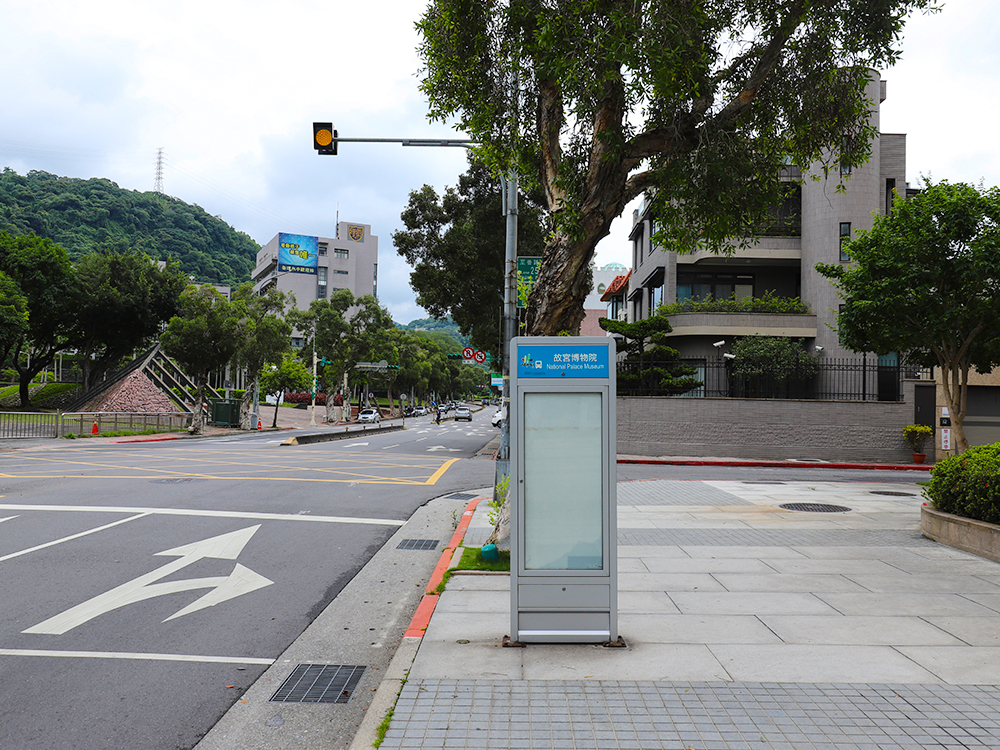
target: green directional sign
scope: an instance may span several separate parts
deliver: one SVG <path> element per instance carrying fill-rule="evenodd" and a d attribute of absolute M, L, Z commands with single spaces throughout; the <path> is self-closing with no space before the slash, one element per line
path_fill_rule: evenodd
<path fill-rule="evenodd" d="M 517 308 L 523 308 L 526 306 L 525 302 L 527 297 L 530 293 L 534 286 L 542 259 L 540 256 L 519 256 L 517 259 L 517 279 L 518 283 Z"/>

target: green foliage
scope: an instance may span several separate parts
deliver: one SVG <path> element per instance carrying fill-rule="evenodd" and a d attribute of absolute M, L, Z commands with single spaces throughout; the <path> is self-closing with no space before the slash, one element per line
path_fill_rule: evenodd
<path fill-rule="evenodd" d="M 250 238 L 197 206 L 158 193 L 123 190 L 110 180 L 97 178 L 86 180 L 56 176 L 42 171 L 31 171 L 24 177 L 6 167 L 0 175 L 0 229 L 15 234 L 34 233 L 61 245 L 74 260 L 99 250 L 140 251 L 155 259 L 176 261 L 181 272 L 200 281 L 234 286 L 247 279 L 254 267 L 259 246 Z"/>
<path fill-rule="evenodd" d="M 532 335 L 575 329 L 582 315 L 586 273 L 594 248 L 629 201 L 645 192 L 658 218 L 657 245 L 672 250 L 708 249 L 725 253 L 744 244 L 771 220 L 787 189 L 776 177 L 789 162 L 818 172 L 846 161 L 858 166 L 868 159 L 874 132 L 866 90 L 871 71 L 886 68 L 898 58 L 903 21 L 912 11 L 931 7 L 934 0 L 842 0 L 838 2 L 734 1 L 673 3 L 644 0 L 472 3 L 467 0 L 433 0 L 419 22 L 422 89 L 429 100 L 431 117 L 456 126 L 477 142 L 476 154 L 496 173 L 516 172 L 525 180 L 542 186 L 554 225 L 527 316 Z"/>
<path fill-rule="evenodd" d="M 1000 303 L 1000 286 L 996 281 L 996 270 L 1000 265 L 1000 188 L 981 190 L 967 184 L 933 183 L 926 181 L 923 190 L 908 201 L 897 198 L 890 216 L 876 216 L 873 228 L 847 243 L 852 264 L 819 264 L 815 268 L 834 283 L 846 303 L 836 322 L 841 342 L 854 351 L 871 351 L 881 355 L 897 351 L 906 361 L 927 365 L 935 364 L 942 368 L 945 400 L 953 417 L 956 443 L 960 452 L 968 447 L 962 426 L 969 369 L 987 372 L 1000 363 L 1000 345 L 995 324 Z"/>
<path fill-rule="evenodd" d="M 470 158 L 468 171 L 460 176 L 457 187 L 448 187 L 441 198 L 430 185 L 412 193 L 401 217 L 406 229 L 393 232 L 393 241 L 398 253 L 412 266 L 411 285 L 418 295 L 417 302 L 437 318 L 451 317 L 474 348 L 499 352 L 498 335 L 503 302 L 503 272 L 506 234 L 500 186 L 483 163 Z M 545 242 L 542 201 L 538 195 L 529 193 L 521 196 L 518 208 L 518 254 L 523 255 L 541 255 Z"/>
<path fill-rule="evenodd" d="M 500 518 L 503 506 L 507 502 L 509 489 L 510 475 L 504 474 L 497 483 L 495 489 L 494 497 L 488 501 L 490 509 L 488 517 L 488 521 L 490 525 L 495 527 Z"/>
<path fill-rule="evenodd" d="M 664 315 L 698 312 L 798 314 L 807 314 L 811 312 L 807 304 L 797 297 L 778 297 L 771 290 L 760 297 L 745 297 L 737 299 L 735 295 L 728 299 L 712 299 L 698 300 L 690 299 L 680 302 L 664 304 L 657 309 L 657 314 Z"/>
<path fill-rule="evenodd" d="M 312 383 L 312 377 L 311 370 L 307 367 L 292 354 L 288 352 L 283 355 L 280 363 L 266 366 L 260 376 L 260 389 L 262 394 L 277 396 L 272 427 L 276 427 L 278 409 L 282 402 L 284 392 L 289 391 L 304 391 L 310 388 Z"/>
<path fill-rule="evenodd" d="M 762 377 L 780 379 L 808 380 L 818 374 L 818 358 L 806 350 L 802 339 L 792 339 L 785 337 L 749 336 L 735 340 L 731 352 L 734 356 L 731 372 L 735 375 L 749 377 Z"/>
<path fill-rule="evenodd" d="M 704 384 L 692 377 L 697 370 L 680 362 L 678 351 L 667 345 L 668 335 L 672 330 L 668 319 L 660 314 L 646 319 L 630 323 L 600 318 L 599 323 L 604 330 L 624 337 L 626 342 L 619 347 L 627 353 L 617 372 L 617 385 L 619 392 L 640 390 L 653 391 L 660 395 L 678 395 L 699 387 Z"/>
<path fill-rule="evenodd" d="M 902 435 L 913 453 L 924 453 L 924 446 L 927 440 L 931 438 L 933 434 L 933 430 L 929 425 L 915 424 L 911 424 L 904 427 Z"/>
<path fill-rule="evenodd" d="M 932 471 L 931 480 L 924 492 L 935 508 L 941 511 L 994 524 L 1000 524 L 1000 442 L 970 449 L 961 455 L 947 458 L 937 463 Z"/>

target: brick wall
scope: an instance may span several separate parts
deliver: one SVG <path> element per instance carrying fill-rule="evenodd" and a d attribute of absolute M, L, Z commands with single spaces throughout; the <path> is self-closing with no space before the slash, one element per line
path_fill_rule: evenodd
<path fill-rule="evenodd" d="M 912 463 L 912 454 L 902 438 L 903 427 L 913 422 L 913 384 L 905 383 L 903 402 L 855 402 L 833 401 L 646 397 L 617 398 L 617 452 L 623 455 L 747 458 L 764 459 L 813 459 L 886 463 Z"/>

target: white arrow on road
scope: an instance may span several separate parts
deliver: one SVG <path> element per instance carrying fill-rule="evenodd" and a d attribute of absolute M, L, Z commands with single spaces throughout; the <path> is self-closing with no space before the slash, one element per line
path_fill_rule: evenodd
<path fill-rule="evenodd" d="M 443 446 L 437 445 L 439 446 L 433 446 L 426 449 L 428 452 L 441 451 L 459 452 L 462 449 L 450 448 Z"/>
<path fill-rule="evenodd" d="M 174 556 L 178 559 L 67 610 L 23 631 L 23 633 L 60 635 L 103 614 L 127 605 L 155 597 L 184 591 L 209 588 L 209 592 L 168 618 L 164 622 L 228 600 L 272 584 L 270 580 L 237 563 L 231 575 L 171 581 L 162 583 L 156 582 L 204 558 L 235 560 L 254 533 L 260 528 L 260 524 L 250 527 L 157 553 L 161 556 Z"/>
<path fill-rule="evenodd" d="M 343 447 L 350 448 L 348 447 L 368 446 L 370 442 L 354 442 L 356 443 L 352 443 L 345 446 Z"/>

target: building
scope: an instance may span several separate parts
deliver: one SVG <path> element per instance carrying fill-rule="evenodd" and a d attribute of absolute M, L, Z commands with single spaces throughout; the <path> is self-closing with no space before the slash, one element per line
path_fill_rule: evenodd
<path fill-rule="evenodd" d="M 581 325 L 580 335 L 602 336 L 606 333 L 600 326 L 598 321 L 602 317 L 607 317 L 606 305 L 602 300 L 607 290 L 620 275 L 627 273 L 628 269 L 620 263 L 610 263 L 605 266 L 593 269 L 592 274 L 593 279 L 591 290 L 585 299 L 584 306 L 585 317 Z"/>
<path fill-rule="evenodd" d="M 260 249 L 252 276 L 255 294 L 260 294 L 273 287 L 294 295 L 296 307 L 306 311 L 313 299 L 325 299 L 340 289 L 349 289 L 355 297 L 366 295 L 377 296 L 378 237 L 372 234 L 370 225 L 342 221 L 337 224 L 337 236 L 333 238 L 280 233 Z"/>
<path fill-rule="evenodd" d="M 629 322 L 648 318 L 661 304 L 695 300 L 774 296 L 800 298 L 810 308 L 807 314 L 720 313 L 690 312 L 670 315 L 673 332 L 670 343 L 685 358 L 716 358 L 727 349 L 716 344 L 752 334 L 804 338 L 809 348 L 825 357 L 857 357 L 842 346 L 833 327 L 841 301 L 835 287 L 815 270 L 816 263 L 849 263 L 842 245 L 859 230 L 871 229 L 874 215 L 890 211 L 894 190 L 906 195 L 905 135 L 879 133 L 879 108 L 886 96 L 886 83 L 874 73 L 866 92 L 873 105 L 870 120 L 876 132 L 870 160 L 860 167 L 845 164 L 828 175 L 803 173 L 796 167 L 787 167 L 782 177 L 792 183 L 804 177 L 779 212 L 780 221 L 764 235 L 756 237 L 754 247 L 725 256 L 700 251 L 686 256 L 660 250 L 651 241 L 657 219 L 646 204 L 633 214 L 631 271 L 626 288 L 616 282 L 603 297 L 610 314 L 624 308 Z M 836 191 L 841 182 L 846 190 Z"/>

